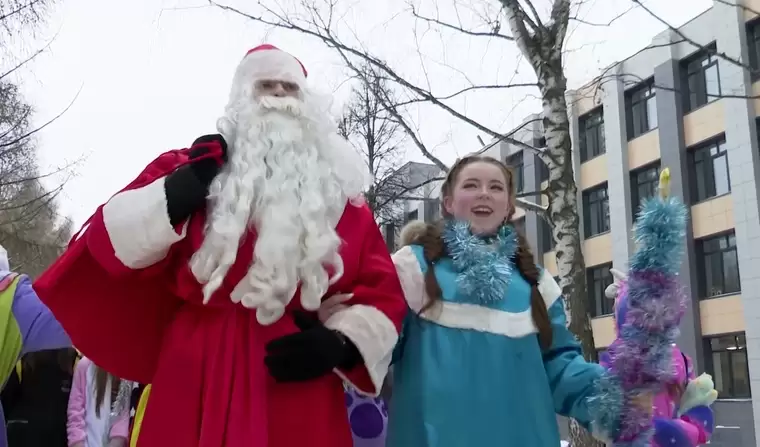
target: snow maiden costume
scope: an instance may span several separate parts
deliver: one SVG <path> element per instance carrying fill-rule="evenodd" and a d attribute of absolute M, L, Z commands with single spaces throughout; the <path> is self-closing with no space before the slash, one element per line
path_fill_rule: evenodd
<path fill-rule="evenodd" d="M 31 281 L 27 276 L 10 272 L 7 254 L 4 248 L 0 245 L 0 337 L 0 379 L 4 385 L 12 373 L 17 362 L 24 354 L 38 351 L 60 349 L 70 347 L 71 343 L 70 339 L 45 305 L 41 303 L 32 287 Z M 7 446 L 4 417 L 0 406 L 0 414 L 2 425 L 0 429 L 0 447 Z"/>
<path fill-rule="evenodd" d="M 600 385 L 615 381 L 601 365 L 585 362 L 578 343 L 568 329 L 564 303 L 559 287 L 547 271 L 542 271 L 536 285 L 548 310 L 553 336 L 549 349 L 542 349 L 531 312 L 530 299 L 532 285 L 527 282 L 516 267 L 517 235 L 512 225 L 504 225 L 495 237 L 484 239 L 471 234 L 468 223 L 449 221 L 444 222 L 445 254 L 430 267 L 422 245 L 412 244 L 404 247 L 393 256 L 409 306 L 400 341 L 394 353 L 393 392 L 389 414 L 388 445 L 426 447 L 492 446 L 507 447 L 554 447 L 561 445 L 555 413 L 574 418 L 601 437 L 618 438 L 619 415 L 634 403 L 622 399 L 622 390 L 599 389 Z M 426 291 L 425 275 L 432 267 L 441 291 L 441 300 L 426 308 L 430 300 Z M 593 397 L 616 401 L 616 406 L 607 408 L 612 417 L 593 417 L 591 404 Z"/>
<path fill-rule="evenodd" d="M 636 225 L 636 233 L 639 246 L 630 263 L 631 267 L 630 278 L 616 270 L 611 270 L 616 280 L 604 291 L 608 297 L 615 299 L 615 325 L 618 336 L 609 350 L 600 357 L 600 364 L 619 369 L 641 358 L 640 348 L 648 348 L 649 354 L 659 356 L 658 364 L 665 365 L 661 371 L 645 371 L 651 375 L 655 373 L 666 380 L 654 400 L 654 413 L 653 428 L 635 445 L 650 445 L 654 447 L 694 447 L 708 442 L 714 427 L 713 413 L 709 406 L 717 397 L 711 376 L 704 374 L 695 378 L 690 361 L 672 341 L 676 336 L 684 302 L 677 276 L 685 236 L 686 214 L 683 204 L 677 199 L 667 197 L 667 169 L 660 180 L 661 197 L 651 199 L 643 204 Z M 626 376 L 632 388 L 649 386 L 646 380 Z M 652 437 L 651 444 L 642 444 L 650 433 Z M 649 421 L 641 420 L 642 425 L 649 425 Z M 661 312 L 665 305 L 669 312 Z"/>

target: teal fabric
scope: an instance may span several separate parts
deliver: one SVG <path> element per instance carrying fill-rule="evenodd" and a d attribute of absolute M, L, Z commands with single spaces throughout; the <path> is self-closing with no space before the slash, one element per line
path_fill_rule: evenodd
<path fill-rule="evenodd" d="M 410 311 L 403 328 L 401 340 L 394 353 L 394 376 L 387 446 L 444 447 L 476 446 L 483 447 L 557 447 L 560 442 L 555 412 L 578 419 L 588 427 L 590 423 L 586 401 L 593 389 L 594 382 L 604 370 L 600 365 L 584 362 L 579 345 L 567 328 L 563 300 L 558 297 L 549 309 L 554 331 L 553 343 L 550 349 L 542 352 L 534 329 L 510 338 L 491 326 L 490 331 L 445 326 L 421 317 Z M 504 299 L 488 305 L 490 310 L 516 314 L 530 310 L 530 285 L 516 273 L 511 280 Z M 457 295 L 456 278 L 450 260 L 444 259 L 435 265 L 435 274 L 442 289 L 444 303 L 464 303 L 464 298 Z M 412 246 L 423 274 L 427 268 L 421 248 Z M 468 306 L 461 306 L 462 313 L 469 312 Z"/>

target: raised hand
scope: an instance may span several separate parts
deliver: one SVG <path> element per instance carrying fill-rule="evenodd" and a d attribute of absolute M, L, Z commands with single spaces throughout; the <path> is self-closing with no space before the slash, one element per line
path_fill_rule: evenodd
<path fill-rule="evenodd" d="M 167 202 L 167 211 L 172 225 L 177 225 L 187 219 L 194 212 L 204 205 L 211 183 L 221 168 L 221 164 L 226 160 L 227 145 L 222 135 L 206 135 L 196 139 L 190 149 L 190 162 L 178 169 L 167 177 L 164 185 Z"/>

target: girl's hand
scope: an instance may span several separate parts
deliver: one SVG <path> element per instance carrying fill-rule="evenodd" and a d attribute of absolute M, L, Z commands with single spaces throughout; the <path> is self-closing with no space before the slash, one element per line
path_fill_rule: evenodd
<path fill-rule="evenodd" d="M 318 311 L 319 320 L 324 324 L 330 316 L 339 311 L 346 309 L 349 306 L 342 304 L 349 300 L 353 297 L 353 294 L 337 294 L 323 301 Z"/>
<path fill-rule="evenodd" d="M 108 444 L 107 447 L 126 447 L 127 445 L 127 441 L 125 438 L 121 437 L 115 437 L 110 439 Z"/>
<path fill-rule="evenodd" d="M 640 409 L 644 412 L 650 417 L 652 417 L 654 409 L 654 393 L 650 392 L 646 392 L 633 397 L 631 401 L 634 406 Z"/>

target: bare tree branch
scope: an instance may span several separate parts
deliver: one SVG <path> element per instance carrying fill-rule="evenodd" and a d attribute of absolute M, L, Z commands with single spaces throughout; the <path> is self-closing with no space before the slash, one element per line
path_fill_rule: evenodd
<path fill-rule="evenodd" d="M 410 9 L 413 16 L 420 20 L 433 24 L 468 35 L 476 37 L 482 37 L 502 39 L 509 41 L 514 41 L 513 37 L 499 33 L 499 27 L 495 28 L 489 31 L 473 31 L 465 29 L 460 25 L 455 25 L 439 20 L 441 19 L 423 16 L 419 14 L 414 6 L 410 2 Z"/>

